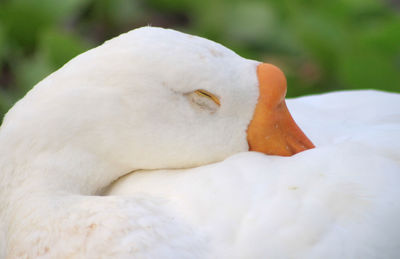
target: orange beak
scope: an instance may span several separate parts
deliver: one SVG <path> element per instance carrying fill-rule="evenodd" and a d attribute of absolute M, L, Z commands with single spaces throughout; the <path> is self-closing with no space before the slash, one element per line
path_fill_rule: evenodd
<path fill-rule="evenodd" d="M 289 156 L 314 147 L 313 143 L 309 140 L 295 122 L 289 112 L 285 102 L 286 88 L 286 79 L 282 71 L 278 68 L 269 64 L 263 63 L 257 66 L 257 74 L 259 82 L 259 87 L 260 93 L 258 102 L 252 120 L 249 125 L 247 132 L 247 139 L 250 151 L 256 151 L 271 155 Z"/>

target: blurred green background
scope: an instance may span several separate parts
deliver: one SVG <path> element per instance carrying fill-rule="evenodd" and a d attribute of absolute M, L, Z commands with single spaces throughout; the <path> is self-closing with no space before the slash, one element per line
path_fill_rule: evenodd
<path fill-rule="evenodd" d="M 105 40 L 137 27 L 148 25 L 168 27 L 205 37 L 221 43 L 245 57 L 273 63 L 281 67 L 287 76 L 289 85 L 288 97 L 346 89 L 378 89 L 400 92 L 400 10 L 398 1 L 368 0 L 232 0 L 69 0 L 0 0 L 0 117 L 37 82 L 78 54 L 99 44 Z"/>

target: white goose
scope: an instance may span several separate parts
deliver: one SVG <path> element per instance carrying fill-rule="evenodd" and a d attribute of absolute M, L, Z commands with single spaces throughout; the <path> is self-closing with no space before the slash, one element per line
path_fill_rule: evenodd
<path fill-rule="evenodd" d="M 147 27 L 129 32 L 77 57 L 41 82 L 9 111 L 0 130 L 0 256 L 10 258 L 110 258 L 266 258 L 300 258 L 343 257 L 354 258 L 395 257 L 400 254 L 400 230 L 395 221 L 400 215 L 399 192 L 397 186 L 400 182 L 399 99 L 399 95 L 363 92 L 302 98 L 291 103 L 302 123 L 319 147 L 292 157 L 267 156 L 253 152 L 236 155 L 220 163 L 187 170 L 136 172 L 117 181 L 106 193 L 114 196 L 97 196 L 114 181 L 132 171 L 143 169 L 187 168 L 216 162 L 241 151 L 253 150 L 271 154 L 290 155 L 314 146 L 291 119 L 284 103 L 285 86 L 284 77 L 275 67 L 244 59 L 222 46 L 207 40 L 170 30 Z M 383 108 L 360 111 L 336 103 L 339 98 L 346 104 L 365 105 L 373 100 L 380 103 Z M 329 114 L 329 120 L 321 118 L 321 114 Z M 367 124 L 369 129 L 361 130 Z"/>

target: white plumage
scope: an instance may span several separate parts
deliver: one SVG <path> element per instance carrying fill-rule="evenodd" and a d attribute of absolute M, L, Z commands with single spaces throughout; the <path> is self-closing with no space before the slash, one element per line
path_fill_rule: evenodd
<path fill-rule="evenodd" d="M 210 250 L 211 258 L 397 258 L 400 254 L 400 225 L 396 222 L 400 215 L 400 123 L 400 95 L 373 91 L 351 91 L 334 93 L 288 100 L 288 105 L 299 124 L 316 144 L 317 148 L 288 157 L 267 156 L 252 152 L 235 155 L 222 162 L 194 169 L 177 171 L 171 170 L 136 172 L 117 181 L 108 193 L 114 195 L 128 195 L 147 194 L 166 199 L 168 205 L 176 214 L 184 217 L 196 231 L 206 236 L 211 246 Z"/>
<path fill-rule="evenodd" d="M 256 70 L 257 62 L 244 59 L 220 45 L 207 40 L 169 30 L 147 27 L 129 32 L 77 57 L 41 82 L 9 111 L 0 130 L 0 257 L 17 258 L 230 258 L 397 258 L 400 254 L 400 229 L 396 222 L 400 215 L 399 191 L 400 175 L 400 95 L 371 91 L 343 92 L 291 100 L 288 105 L 297 121 L 318 147 L 290 157 L 267 156 L 252 152 L 233 154 L 247 150 L 246 129 L 257 103 L 258 93 Z M 204 89 L 220 97 L 221 105 L 217 112 L 187 97 L 197 89 Z M 194 167 L 226 159 L 225 161 L 192 169 L 180 170 L 138 171 L 122 178 L 109 187 L 111 182 L 132 171 Z"/>

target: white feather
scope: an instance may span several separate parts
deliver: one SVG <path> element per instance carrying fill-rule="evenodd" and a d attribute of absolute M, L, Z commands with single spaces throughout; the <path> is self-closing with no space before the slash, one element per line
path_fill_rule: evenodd
<path fill-rule="evenodd" d="M 111 197 L 100 196 L 111 183 L 131 171 L 193 167 L 219 161 L 239 152 L 247 151 L 246 131 L 258 100 L 257 62 L 242 58 L 220 45 L 210 41 L 171 30 L 146 27 L 129 32 L 77 57 L 38 84 L 7 113 L 0 131 L 0 257 L 13 258 L 226 258 L 298 258 L 343 257 L 354 258 L 395 257 L 399 255 L 399 230 L 396 223 L 399 213 L 398 191 L 399 175 L 399 95 L 374 92 L 353 92 L 303 98 L 292 101 L 289 105 L 300 125 L 318 147 L 286 159 L 249 152 L 235 155 L 222 162 L 189 170 L 155 171 L 138 171 L 117 181 L 108 191 Z M 221 107 L 210 112 L 205 105 L 195 108 L 187 94 L 201 88 L 220 97 Z"/>

